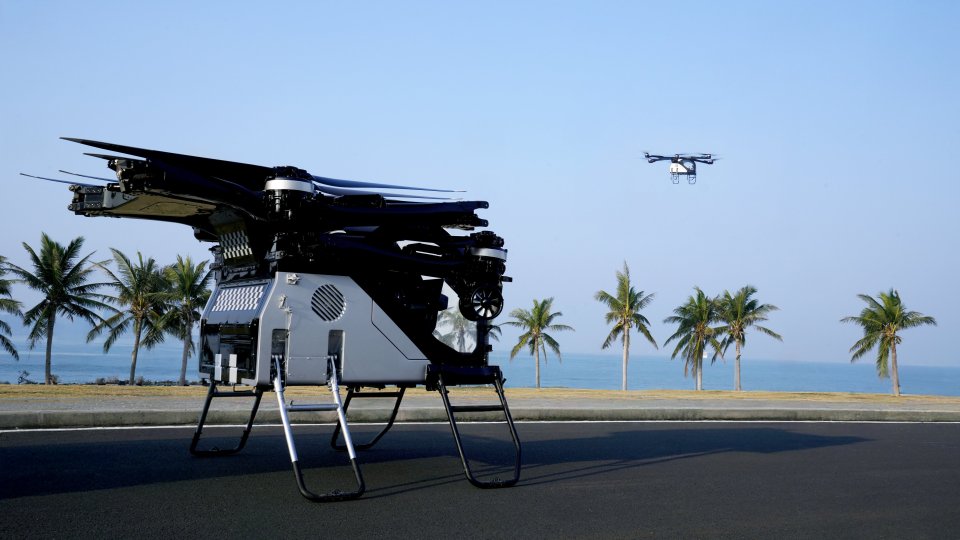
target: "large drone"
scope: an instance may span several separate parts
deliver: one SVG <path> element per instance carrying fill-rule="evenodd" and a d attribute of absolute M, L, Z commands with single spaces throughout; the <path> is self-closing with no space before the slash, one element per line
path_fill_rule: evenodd
<path fill-rule="evenodd" d="M 667 160 L 671 160 L 669 170 L 673 184 L 678 184 L 681 176 L 686 177 L 689 184 L 696 184 L 696 164 L 700 163 L 712 165 L 718 158 L 711 154 L 675 154 L 671 156 L 655 155 L 645 152 L 644 157 L 651 163 Z"/>
<path fill-rule="evenodd" d="M 216 285 L 201 319 L 199 371 L 210 387 L 190 449 L 193 454 L 204 456 L 235 453 L 245 446 L 264 390 L 275 390 L 299 492 L 310 500 L 325 501 L 358 497 L 364 492 L 364 483 L 354 450 L 372 447 L 393 425 L 405 389 L 421 384 L 440 392 L 468 481 L 479 487 L 504 487 L 517 483 L 520 469 L 520 445 L 503 393 L 500 367 L 488 365 L 490 321 L 501 312 L 506 255 L 503 239 L 490 231 L 450 234 L 450 230 L 472 231 L 488 224 L 474 213 L 487 202 L 450 200 L 451 191 L 319 177 L 292 166 L 267 167 L 70 138 L 66 140 L 125 155 L 87 154 L 105 160 L 117 179 L 78 175 L 99 183 L 72 183 L 73 201 L 68 208 L 79 215 L 135 218 L 179 223 L 192 227 L 197 240 L 217 243 L 213 248 Z M 318 495 L 304 486 L 288 413 L 295 411 L 336 411 L 338 420 L 331 445 L 348 451 L 357 482 L 357 490 Z M 457 427 L 455 412 L 502 411 L 516 451 L 512 479 L 479 480 L 471 471 Z M 253 396 L 251 415 L 237 447 L 225 450 L 202 450 L 197 447 L 213 398 Z M 385 428 L 367 444 L 353 445 L 345 415 L 352 398 L 388 397 L 396 400 Z M 444 284 L 458 296 L 461 314 L 477 324 L 476 348 L 470 352 L 457 352 L 435 337 L 438 313 L 448 307 Z M 448 387 L 467 384 L 492 384 L 499 398 L 497 405 L 451 406 Z M 333 403 L 310 405 L 288 405 L 282 391 L 290 385 L 329 385 Z M 396 392 L 363 391 L 396 385 Z M 346 400 L 341 401 L 340 385 L 348 388 Z"/>

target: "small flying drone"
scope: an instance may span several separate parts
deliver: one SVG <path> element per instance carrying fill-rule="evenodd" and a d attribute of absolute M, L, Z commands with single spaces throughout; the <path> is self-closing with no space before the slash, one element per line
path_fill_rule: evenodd
<path fill-rule="evenodd" d="M 696 184 L 696 164 L 701 163 L 711 165 L 719 158 L 711 154 L 675 154 L 672 156 L 656 155 L 645 152 L 644 157 L 651 163 L 668 160 L 670 161 L 670 165 L 669 170 L 672 182 L 678 185 L 681 176 L 686 177 L 689 184 Z"/>

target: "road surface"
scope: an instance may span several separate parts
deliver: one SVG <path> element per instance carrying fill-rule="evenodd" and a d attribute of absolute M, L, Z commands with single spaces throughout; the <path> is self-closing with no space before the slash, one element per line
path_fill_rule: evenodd
<path fill-rule="evenodd" d="M 320 505 L 303 500 L 297 491 L 280 427 L 258 425 L 245 451 L 233 457 L 193 458 L 187 452 L 192 428 L 161 428 L 0 432 L 0 536 L 7 538 L 93 537 L 237 537 L 258 536 L 290 538 L 663 538 L 960 538 L 960 424 L 788 423 L 618 423 L 520 423 L 524 466 L 520 484 L 509 489 L 481 490 L 466 483 L 447 424 L 404 424 L 396 426 L 375 448 L 359 455 L 368 490 L 360 500 Z M 343 455 L 328 449 L 329 426 L 298 426 L 298 445 L 308 484 L 317 489 L 352 488 L 352 475 Z M 465 424 L 463 430 L 480 468 L 497 473 L 497 459 L 510 456 L 502 424 Z M 237 428 L 208 428 L 210 443 L 228 446 Z M 357 440 L 368 426 L 354 427 Z"/>

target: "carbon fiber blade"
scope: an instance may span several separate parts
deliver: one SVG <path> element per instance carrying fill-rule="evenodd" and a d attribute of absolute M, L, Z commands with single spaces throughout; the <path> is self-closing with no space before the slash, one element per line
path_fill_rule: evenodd
<path fill-rule="evenodd" d="M 442 200 L 447 201 L 452 199 L 448 197 L 436 197 L 405 194 L 385 193 L 374 191 L 363 190 L 344 188 L 340 188 L 332 186 L 319 185 L 315 187 L 319 191 L 328 195 L 338 196 L 357 195 L 378 195 L 387 198 L 421 199 L 432 200 Z"/>
<path fill-rule="evenodd" d="M 389 184 L 339 179 L 330 178 L 312 175 L 315 182 L 328 186 L 347 188 L 374 188 L 397 189 L 440 192 L 450 193 L 459 192 L 455 190 L 427 188 Z"/>
<path fill-rule="evenodd" d="M 64 180 L 51 178 L 32 175 L 24 173 L 19 173 L 20 175 L 31 178 L 47 181 L 66 184 L 71 185 L 80 185 L 93 187 L 97 187 L 96 185 L 73 181 Z"/>
<path fill-rule="evenodd" d="M 164 162 L 170 165 L 202 175 L 217 178 L 226 178 L 247 188 L 254 191 L 261 191 L 266 178 L 274 174 L 274 169 L 270 167 L 221 160 L 154 150 L 76 138 L 61 137 L 65 140 L 113 152 L 117 152 Z"/>
<path fill-rule="evenodd" d="M 103 181 L 108 182 L 116 182 L 116 179 L 106 178 L 75 173 L 63 170 L 59 170 L 59 172 L 69 175 L 81 177 L 90 179 L 94 179 Z"/>

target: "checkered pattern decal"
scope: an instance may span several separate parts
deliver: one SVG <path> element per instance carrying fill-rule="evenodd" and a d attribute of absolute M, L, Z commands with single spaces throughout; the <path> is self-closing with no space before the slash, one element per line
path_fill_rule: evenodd
<path fill-rule="evenodd" d="M 226 260 L 232 260 L 252 257 L 253 253 L 249 244 L 249 240 L 245 231 L 241 230 L 231 232 L 220 235 L 220 242 L 223 249 L 223 255 Z"/>
<path fill-rule="evenodd" d="M 266 285 L 262 284 L 260 285 L 244 286 L 225 288 L 220 290 L 213 308 L 211 312 L 236 311 L 247 311 L 257 309 L 265 291 Z"/>

